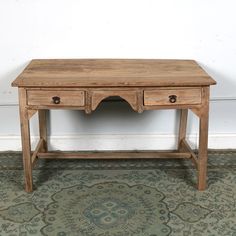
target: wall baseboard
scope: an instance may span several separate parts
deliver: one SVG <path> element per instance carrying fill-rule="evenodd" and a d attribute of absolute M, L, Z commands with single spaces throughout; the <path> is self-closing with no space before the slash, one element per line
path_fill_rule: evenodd
<path fill-rule="evenodd" d="M 89 135 L 81 135 L 51 136 L 49 140 L 49 148 L 56 150 L 122 150 L 162 150 L 173 149 L 176 147 L 177 139 L 176 135 L 165 134 L 125 135 L 103 135 L 105 134 L 97 135 Z M 236 149 L 236 134 L 224 134 L 209 134 L 209 149 Z M 0 136 L 0 151 L 21 151 L 21 141 L 20 136 Z M 189 142 L 193 148 L 197 148 L 198 144 L 198 136 L 193 134 L 188 136 Z M 31 137 L 32 145 L 32 149 L 34 148 L 37 142 L 38 138 L 37 136 Z"/>

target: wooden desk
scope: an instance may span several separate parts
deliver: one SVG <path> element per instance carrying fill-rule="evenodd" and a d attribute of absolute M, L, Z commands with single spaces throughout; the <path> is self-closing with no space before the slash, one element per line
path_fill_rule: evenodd
<path fill-rule="evenodd" d="M 22 73 L 17 77 L 11 86 L 17 86 L 19 91 L 19 102 L 21 125 L 22 145 L 25 179 L 25 191 L 30 192 L 33 190 L 32 169 L 37 158 L 97 158 L 101 159 L 110 158 L 143 158 L 143 153 L 132 152 L 105 152 L 95 153 L 79 152 L 75 154 L 48 152 L 47 147 L 46 111 L 50 109 L 70 109 L 83 110 L 87 113 L 94 111 L 102 100 L 111 96 L 118 96 L 127 101 L 134 110 L 140 113 L 146 110 L 169 109 L 180 109 L 181 113 L 178 144 L 178 149 L 173 152 L 149 152 L 145 153 L 145 157 L 156 158 L 188 158 L 192 160 L 198 171 L 198 189 L 203 191 L 206 187 L 207 164 L 208 123 L 209 105 L 209 86 L 216 83 L 195 61 L 189 60 L 134 60 L 96 59 L 86 60 L 68 59 L 66 60 L 32 60 Z M 197 157 L 193 152 L 185 139 L 186 135 L 187 114 L 189 108 L 200 118 L 199 137 L 199 151 Z M 29 120 L 38 111 L 39 119 L 39 123 L 40 139 L 36 148 L 31 156 L 31 150 Z"/>

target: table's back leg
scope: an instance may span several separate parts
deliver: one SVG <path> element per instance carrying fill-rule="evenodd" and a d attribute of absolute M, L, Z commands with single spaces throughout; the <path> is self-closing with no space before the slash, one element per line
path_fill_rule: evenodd
<path fill-rule="evenodd" d="M 180 122 L 179 129 L 178 144 L 178 150 L 181 151 L 183 150 L 181 149 L 183 149 L 181 144 L 182 140 L 184 140 L 186 137 L 187 121 L 188 113 L 188 109 L 181 109 L 180 112 L 181 112 L 180 115 Z"/>
<path fill-rule="evenodd" d="M 202 104 L 201 113 L 199 117 L 200 118 L 199 137 L 199 141 L 198 160 L 198 189 L 201 190 L 205 190 L 206 186 L 207 173 L 207 169 L 208 149 L 208 132 L 209 112 L 209 87 L 204 87 L 202 91 L 203 91 L 203 95 L 202 97 L 203 99 Z"/>
<path fill-rule="evenodd" d="M 38 110 L 39 126 L 39 130 L 40 138 L 44 139 L 43 140 L 43 143 L 41 148 L 40 151 L 41 152 L 47 152 L 48 148 L 47 141 L 47 118 L 46 120 L 47 116 L 47 110 Z"/>
<path fill-rule="evenodd" d="M 26 107 L 27 103 L 27 101 L 26 90 L 23 88 L 19 88 L 19 102 L 20 118 L 21 130 L 22 150 L 24 168 L 25 184 L 25 188 L 26 192 L 32 192 L 33 190 L 33 185 L 32 170 L 31 151 L 30 133 L 30 129 L 28 115 L 28 111 Z"/>

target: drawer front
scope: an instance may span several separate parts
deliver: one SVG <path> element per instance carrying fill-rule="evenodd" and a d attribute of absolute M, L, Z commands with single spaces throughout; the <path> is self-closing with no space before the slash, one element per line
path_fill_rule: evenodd
<path fill-rule="evenodd" d="M 201 102 L 201 89 L 199 88 L 190 88 L 192 89 L 186 88 L 187 89 L 182 88 L 184 89 L 165 89 L 145 90 L 144 93 L 144 105 L 151 106 L 158 105 L 162 105 L 166 106 L 170 105 L 171 106 L 175 105 L 200 104 Z"/>
<path fill-rule="evenodd" d="M 84 106 L 85 104 L 85 98 L 84 91 L 74 91 L 66 90 L 68 91 L 50 90 L 28 90 L 27 93 L 28 105 L 32 105 L 51 106 Z"/>

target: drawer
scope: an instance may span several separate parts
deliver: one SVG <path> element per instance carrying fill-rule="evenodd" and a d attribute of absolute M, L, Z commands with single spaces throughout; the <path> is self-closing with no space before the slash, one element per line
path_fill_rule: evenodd
<path fill-rule="evenodd" d="M 28 89 L 27 94 L 28 105 L 32 105 L 51 106 L 84 106 L 85 104 L 85 98 L 84 91 L 70 90 L 63 91 L 57 90 L 29 90 Z"/>
<path fill-rule="evenodd" d="M 183 88 L 181 89 L 161 89 L 145 90 L 144 93 L 144 105 L 150 106 L 159 105 L 167 105 L 174 106 L 172 105 L 196 104 L 200 104 L 201 102 L 201 88 L 194 88 L 188 89 L 190 88 Z"/>

